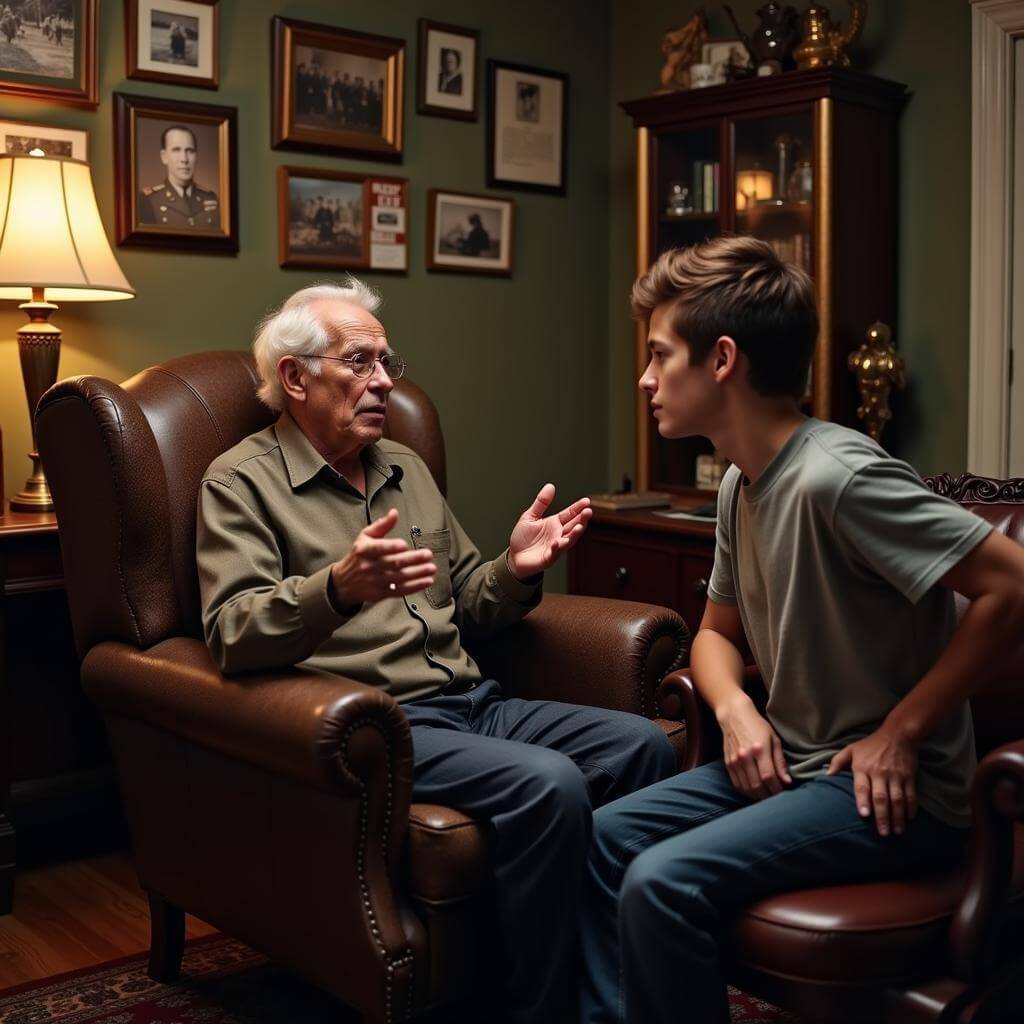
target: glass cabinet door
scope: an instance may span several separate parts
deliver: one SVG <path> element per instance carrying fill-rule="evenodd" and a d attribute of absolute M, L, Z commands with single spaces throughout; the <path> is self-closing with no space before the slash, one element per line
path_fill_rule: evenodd
<path fill-rule="evenodd" d="M 691 245 L 720 233 L 720 176 L 720 132 L 717 125 L 657 135 L 656 186 L 653 209 L 655 229 L 653 236 L 654 248 L 653 258 L 669 248 Z"/>
<path fill-rule="evenodd" d="M 735 229 L 737 233 L 753 235 L 770 243 L 782 259 L 800 266 L 810 273 L 813 267 L 812 241 L 815 192 L 813 150 L 813 120 L 810 110 L 795 114 L 734 121 L 733 126 L 733 180 L 731 192 L 735 206 Z"/>

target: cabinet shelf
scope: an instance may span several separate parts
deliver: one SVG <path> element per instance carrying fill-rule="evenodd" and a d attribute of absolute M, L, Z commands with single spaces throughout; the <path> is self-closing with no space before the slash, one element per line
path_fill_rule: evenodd
<path fill-rule="evenodd" d="M 697 212 L 693 212 L 674 216 L 665 214 L 660 215 L 659 221 L 664 224 L 670 224 L 684 222 L 707 221 L 717 221 L 720 216 L 720 211 L 708 212 Z"/>

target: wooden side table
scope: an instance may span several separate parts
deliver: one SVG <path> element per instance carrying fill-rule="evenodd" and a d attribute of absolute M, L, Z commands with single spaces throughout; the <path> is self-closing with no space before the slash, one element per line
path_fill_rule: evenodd
<path fill-rule="evenodd" d="M 12 909 L 15 862 L 53 860 L 79 846 L 86 833 L 94 833 L 116 798 L 108 748 L 100 716 L 82 692 L 66 599 L 56 520 L 54 514 L 5 512 L 0 518 L 0 914 Z M 85 828 L 67 822 L 84 815 Z M 15 818 L 18 830 L 18 854 L 15 850 Z"/>

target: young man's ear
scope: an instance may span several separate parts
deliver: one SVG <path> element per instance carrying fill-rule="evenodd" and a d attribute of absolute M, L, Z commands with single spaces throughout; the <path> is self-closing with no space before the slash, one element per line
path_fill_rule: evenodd
<path fill-rule="evenodd" d="M 724 335 L 718 338 L 712 351 L 713 369 L 715 378 L 718 383 L 722 383 L 734 373 L 739 355 L 739 348 L 730 336 Z"/>
<path fill-rule="evenodd" d="M 298 401 L 304 401 L 306 397 L 306 382 L 305 377 L 306 369 L 295 357 L 285 356 L 279 362 L 277 368 L 279 378 L 283 389 L 288 396 Z"/>

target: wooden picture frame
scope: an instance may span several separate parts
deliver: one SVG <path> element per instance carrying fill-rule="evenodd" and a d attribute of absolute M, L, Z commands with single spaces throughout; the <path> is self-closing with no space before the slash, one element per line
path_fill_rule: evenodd
<path fill-rule="evenodd" d="M 278 262 L 281 267 L 300 267 L 336 270 L 356 269 L 403 273 L 408 270 L 408 181 L 404 178 L 353 173 L 324 168 L 278 166 Z"/>
<path fill-rule="evenodd" d="M 237 108 L 115 93 L 115 185 L 117 241 L 119 245 L 233 254 L 239 249 L 237 147 Z M 191 168 L 186 167 L 190 134 L 191 138 Z"/>
<path fill-rule="evenodd" d="M 219 0 L 125 0 L 126 74 L 128 78 L 210 89 L 219 88 L 220 50 Z"/>
<path fill-rule="evenodd" d="M 479 31 L 421 18 L 418 23 L 419 35 L 417 81 L 417 111 L 422 115 L 450 118 L 474 122 L 478 120 Z M 446 67 L 452 54 L 453 67 Z"/>
<path fill-rule="evenodd" d="M 277 149 L 309 150 L 360 156 L 381 160 L 400 161 L 402 155 L 405 40 L 278 17 L 272 18 L 272 146 Z"/>
<path fill-rule="evenodd" d="M 561 195 L 566 193 L 567 167 L 569 76 L 565 73 L 493 60 L 488 60 L 487 176 L 487 187 L 502 187 Z"/>
<path fill-rule="evenodd" d="M 89 144 L 88 131 L 81 129 L 68 129 L 48 124 L 0 119 L 0 154 L 8 155 L 29 153 L 33 148 L 41 148 L 46 155 L 67 157 L 87 162 L 89 157 Z"/>
<path fill-rule="evenodd" d="M 70 26 L 63 20 L 52 16 L 40 19 L 37 25 L 27 18 L 17 21 L 0 18 L 0 39 L 5 42 L 5 53 L 10 54 L 0 59 L 0 93 L 43 100 L 48 102 L 94 109 L 98 104 L 98 73 L 97 46 L 98 0 L 76 0 L 74 20 Z M 50 74 L 34 73 L 23 69 L 22 65 L 38 65 L 42 60 L 50 70 Z"/>
<path fill-rule="evenodd" d="M 428 227 L 426 239 L 426 264 L 428 271 L 434 271 L 511 276 L 513 269 L 515 202 L 513 198 L 434 189 L 428 191 Z"/>

